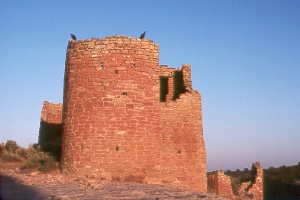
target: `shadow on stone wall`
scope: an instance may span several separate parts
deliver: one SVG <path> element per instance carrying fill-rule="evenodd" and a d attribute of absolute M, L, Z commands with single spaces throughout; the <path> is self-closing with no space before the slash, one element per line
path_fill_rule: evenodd
<path fill-rule="evenodd" d="M 45 152 L 49 152 L 55 159 L 55 161 L 60 161 L 61 153 L 62 136 L 63 128 L 62 124 L 48 123 L 41 119 L 40 126 L 39 138 L 38 143 L 41 147 L 41 150 Z"/>
<path fill-rule="evenodd" d="M 186 92 L 186 89 L 184 85 L 183 72 L 181 71 L 174 71 L 174 92 L 172 100 L 175 100 L 179 98 L 180 94 L 182 94 Z"/>

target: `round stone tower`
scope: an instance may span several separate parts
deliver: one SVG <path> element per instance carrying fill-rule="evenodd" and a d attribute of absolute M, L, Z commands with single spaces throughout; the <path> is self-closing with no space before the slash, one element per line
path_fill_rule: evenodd
<path fill-rule="evenodd" d="M 63 105 L 63 125 L 61 167 L 65 173 L 88 174 L 98 176 L 102 179 L 111 180 L 180 185 L 196 191 L 206 192 L 206 155 L 202 127 L 202 115 L 201 98 L 199 92 L 192 89 L 190 77 L 191 71 L 191 65 L 185 65 L 181 68 L 177 69 L 159 66 L 159 45 L 147 39 L 139 39 L 121 36 L 114 36 L 101 39 L 82 40 L 76 41 L 70 40 L 67 48 Z"/>
<path fill-rule="evenodd" d="M 143 40 L 120 36 L 114 36 L 100 40 L 94 38 L 90 40 L 69 41 L 67 52 L 65 76 L 63 115 L 64 128 L 63 133 L 62 168 L 66 171 L 81 173 L 85 173 L 89 171 L 97 171 L 104 176 L 113 176 L 120 177 L 120 173 L 129 175 L 141 168 L 148 161 L 144 157 L 146 151 L 152 152 L 152 147 L 156 142 L 154 134 L 158 132 L 159 122 L 159 84 L 158 45 L 149 40 Z M 129 169 L 126 163 L 135 163 L 134 169 Z M 148 150 L 141 148 L 151 143 Z"/>

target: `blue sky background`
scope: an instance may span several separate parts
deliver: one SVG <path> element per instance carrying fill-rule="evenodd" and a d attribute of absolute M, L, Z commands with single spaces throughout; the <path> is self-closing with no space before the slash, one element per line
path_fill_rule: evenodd
<path fill-rule="evenodd" d="M 160 65 L 165 64 L 177 68 L 186 62 L 192 65 L 192 74 L 193 88 L 199 90 L 202 95 L 204 136 L 206 144 L 208 171 L 219 169 L 242 169 L 251 166 L 251 162 L 260 161 L 263 167 L 287 165 L 294 165 L 300 161 L 300 1 L 212 1 L 188 0 L 184 1 L 166 0 L 144 1 L 140 0 L 104 1 L 26 1 L 0 0 L 0 143 L 9 139 L 14 140 L 22 146 L 37 142 L 42 104 L 46 100 L 56 103 L 62 102 L 64 68 L 67 44 L 71 33 L 75 34 L 79 40 L 94 37 L 103 38 L 107 36 L 120 35 L 138 37 L 143 31 L 147 30 L 146 38 L 160 44 Z"/>

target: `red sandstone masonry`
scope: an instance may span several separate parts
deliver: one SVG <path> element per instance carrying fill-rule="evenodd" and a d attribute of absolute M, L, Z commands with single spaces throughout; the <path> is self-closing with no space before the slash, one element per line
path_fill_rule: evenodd
<path fill-rule="evenodd" d="M 253 196 L 255 200 L 263 200 L 263 167 L 262 169 L 259 162 L 255 162 L 257 163 L 253 163 L 252 167 L 252 171 L 256 172 L 255 173 L 254 176 L 254 180 L 253 182 L 251 181 L 243 183 L 242 183 L 241 187 L 239 191 L 241 197 L 245 198 L 249 196 Z"/>
<path fill-rule="evenodd" d="M 58 162 L 60 159 L 61 144 L 62 128 L 63 130 L 62 121 L 62 104 L 55 104 L 45 101 L 44 101 L 42 110 L 41 115 L 40 127 L 39 136 L 39 140 L 38 142 L 41 147 L 42 150 L 45 151 L 50 152 L 55 158 Z"/>
<path fill-rule="evenodd" d="M 207 175 L 208 188 L 208 192 L 218 194 L 216 195 L 222 196 L 220 195 L 225 196 L 231 199 L 249 199 L 262 200 L 263 198 L 263 170 L 260 166 L 260 162 L 257 162 L 252 165 L 253 180 L 241 183 L 240 188 L 238 188 L 238 194 L 236 197 L 233 193 L 231 185 L 231 181 L 230 176 L 228 176 L 224 175 L 224 171 L 220 170 L 212 172 L 208 172 Z"/>
<path fill-rule="evenodd" d="M 206 167 L 206 154 L 202 126 L 202 112 L 201 97 L 198 91 L 192 90 L 191 79 L 191 66 L 186 64 L 182 68 L 174 69 L 159 66 L 159 46 L 150 40 L 143 40 L 121 36 L 116 36 L 100 39 L 95 38 L 88 40 L 70 41 L 67 51 L 64 92 L 63 117 L 64 128 L 63 132 L 62 155 L 61 165 L 64 173 L 93 174 L 109 180 L 120 180 L 142 182 L 153 184 L 168 184 L 182 186 L 192 190 L 207 192 Z M 169 100 L 173 97 L 174 87 L 174 72 L 182 74 L 185 91 L 174 101 Z M 160 102 L 160 76 L 168 76 L 168 91 L 165 102 Z"/>
<path fill-rule="evenodd" d="M 231 199 L 235 199 L 235 197 L 232 190 L 230 177 L 225 175 L 223 170 L 220 170 L 216 171 L 207 173 L 208 188 L 208 192 L 217 194 L 217 195 L 221 196 L 225 196 Z"/>
<path fill-rule="evenodd" d="M 54 104 L 50 102 L 44 101 L 42 110 L 41 115 L 41 119 L 48 123 L 59 124 L 63 123 L 62 122 L 62 105 L 61 103 L 57 104 Z"/>

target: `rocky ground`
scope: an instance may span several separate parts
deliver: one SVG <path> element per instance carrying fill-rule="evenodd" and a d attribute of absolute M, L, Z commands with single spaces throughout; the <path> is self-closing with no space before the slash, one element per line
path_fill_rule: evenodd
<path fill-rule="evenodd" d="M 20 199 L 41 200 L 46 199 L 55 200 L 62 199 L 103 199 L 108 200 L 131 199 L 155 200 L 180 199 L 214 199 L 221 200 L 226 198 L 217 196 L 213 194 L 206 194 L 189 191 L 170 186 L 140 184 L 136 183 L 129 183 L 109 182 L 97 179 L 93 177 L 80 177 L 61 174 L 59 171 L 54 171 L 50 173 L 42 173 L 35 170 L 21 172 L 18 163 L 0 163 L 0 200 L 5 199 L 11 199 L 15 200 Z"/>

